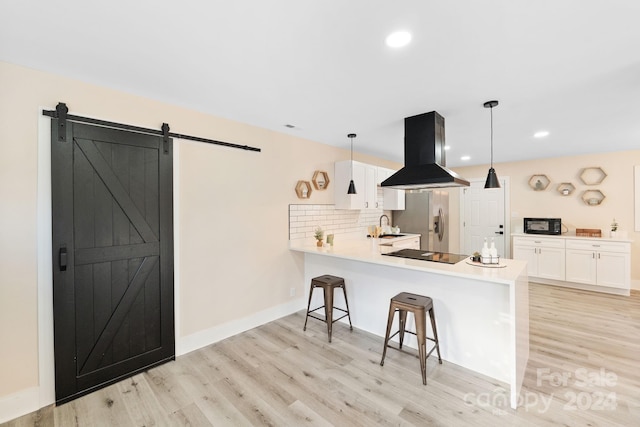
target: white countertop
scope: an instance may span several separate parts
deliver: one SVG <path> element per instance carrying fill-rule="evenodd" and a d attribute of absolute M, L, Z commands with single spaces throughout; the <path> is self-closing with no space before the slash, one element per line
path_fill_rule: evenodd
<path fill-rule="evenodd" d="M 338 241 L 331 247 L 318 247 L 303 239 L 290 241 L 290 249 L 296 251 L 312 254 L 370 263 L 398 268 L 414 270 L 497 283 L 508 284 L 514 284 L 519 275 L 526 270 L 526 262 L 518 260 L 500 259 L 500 264 L 506 266 L 502 268 L 493 268 L 467 264 L 465 260 L 461 261 L 456 264 L 450 264 L 417 260 L 382 255 L 380 245 L 385 243 L 383 239 L 367 238 L 350 240 Z"/>
<path fill-rule="evenodd" d="M 511 236 L 514 237 L 542 238 L 567 239 L 590 240 L 596 240 L 613 242 L 630 243 L 634 241 L 626 237 L 594 237 L 576 236 L 575 232 L 558 235 L 532 234 L 522 233 L 512 233 Z"/>

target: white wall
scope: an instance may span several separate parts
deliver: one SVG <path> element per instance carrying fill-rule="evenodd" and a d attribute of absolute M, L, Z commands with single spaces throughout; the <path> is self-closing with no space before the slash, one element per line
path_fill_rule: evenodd
<path fill-rule="evenodd" d="M 303 306 L 303 257 L 288 250 L 288 205 L 296 203 L 333 204 L 333 191 L 314 191 L 310 199 L 303 202 L 297 199 L 294 189 L 298 179 L 310 180 L 315 170 L 327 171 L 333 184 L 333 161 L 349 159 L 348 140 L 342 149 L 263 129 L 58 76 L 0 62 L 0 81 L 3 85 L 0 100 L 0 217 L 0 364 L 0 422 L 38 408 L 41 382 L 47 373 L 39 372 L 42 337 L 38 337 L 38 277 L 39 259 L 47 259 L 50 250 L 38 234 L 38 178 L 45 170 L 38 168 L 38 128 L 40 107 L 54 109 L 58 102 L 66 102 L 71 113 L 157 129 L 166 121 L 175 132 L 260 147 L 262 152 L 258 153 L 186 141 L 174 141 L 179 154 L 176 160 L 176 263 L 176 284 L 179 288 L 176 325 L 178 351 L 188 351 Z M 355 153 L 356 160 L 393 168 L 399 165 Z M 296 288 L 296 297 L 290 297 L 290 287 Z"/>
<path fill-rule="evenodd" d="M 498 177 L 506 176 L 510 177 L 511 187 L 511 218 L 513 230 L 522 225 L 523 217 L 560 217 L 569 230 L 574 232 L 576 228 L 588 228 L 601 229 L 604 236 L 609 234 L 611 221 L 615 218 L 619 225 L 619 231 L 626 233 L 633 240 L 631 258 L 632 272 L 631 270 L 632 288 L 640 289 L 640 232 L 634 232 L 634 165 L 640 165 L 640 150 L 595 154 L 494 164 Z M 582 170 L 590 167 L 601 167 L 607 175 L 600 185 L 585 185 L 580 178 Z M 595 206 L 585 204 L 581 197 L 584 191 L 598 189 L 606 196 L 602 204 Z M 529 185 L 529 179 L 533 175 L 545 174 L 552 182 L 545 191 L 534 191 Z M 486 176 L 488 165 L 475 167 L 455 168 L 456 172 L 465 177 L 477 177 Z M 569 196 L 562 196 L 557 190 L 557 185 L 564 182 L 571 182 L 577 189 Z"/>

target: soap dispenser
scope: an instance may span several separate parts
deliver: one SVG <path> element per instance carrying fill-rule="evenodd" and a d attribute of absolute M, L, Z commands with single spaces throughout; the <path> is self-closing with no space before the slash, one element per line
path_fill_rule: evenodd
<path fill-rule="evenodd" d="M 498 263 L 498 255 L 497 250 L 495 246 L 495 241 L 493 237 L 491 239 L 491 245 L 489 249 L 489 253 L 491 258 L 491 263 Z"/>
<path fill-rule="evenodd" d="M 487 239 L 485 236 L 484 240 L 484 244 L 481 252 L 482 262 L 484 263 L 489 262 L 490 254 L 490 250 L 488 246 Z"/>

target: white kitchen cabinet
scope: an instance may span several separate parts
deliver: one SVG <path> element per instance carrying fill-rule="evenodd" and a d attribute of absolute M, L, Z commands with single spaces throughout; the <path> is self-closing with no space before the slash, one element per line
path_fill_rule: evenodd
<path fill-rule="evenodd" d="M 381 239 L 380 248 L 382 253 L 386 253 L 397 250 L 402 249 L 420 249 L 420 243 L 421 235 L 408 235 L 406 236 L 400 237 L 392 239 L 382 242 L 386 239 Z"/>
<path fill-rule="evenodd" d="M 372 165 L 363 164 L 365 171 L 364 191 L 365 201 L 364 199 L 365 204 L 364 209 L 374 209 L 378 208 L 377 193 L 377 167 Z"/>
<path fill-rule="evenodd" d="M 392 242 L 391 246 L 398 249 L 420 249 L 420 235 L 404 239 L 400 238 Z"/>
<path fill-rule="evenodd" d="M 626 289 L 630 287 L 630 244 L 625 242 L 615 242 L 582 239 L 578 240 L 566 240 L 566 281 L 601 286 Z"/>
<path fill-rule="evenodd" d="M 356 189 L 356 194 L 351 195 L 347 193 L 351 176 L 352 161 L 345 161 L 335 162 L 334 169 L 334 196 L 336 209 L 374 209 L 378 208 L 377 195 L 377 167 L 356 161 L 353 162 L 353 178 Z"/>
<path fill-rule="evenodd" d="M 383 188 L 383 208 L 386 210 L 405 210 L 405 191 L 391 188 Z M 377 181 L 378 185 L 395 173 L 396 171 L 388 168 L 378 167 L 377 172 Z"/>
<path fill-rule="evenodd" d="M 538 237 L 514 237 L 513 242 L 513 258 L 527 261 L 528 269 L 528 275 L 532 277 L 565 281 L 565 242 L 561 239 Z"/>
<path fill-rule="evenodd" d="M 629 295 L 630 289 L 630 264 L 631 242 L 626 240 L 599 238 L 588 238 L 572 236 L 549 236 L 521 235 L 513 235 L 513 258 L 528 261 L 528 274 L 534 280 L 549 284 L 572 287 L 611 293 Z"/>

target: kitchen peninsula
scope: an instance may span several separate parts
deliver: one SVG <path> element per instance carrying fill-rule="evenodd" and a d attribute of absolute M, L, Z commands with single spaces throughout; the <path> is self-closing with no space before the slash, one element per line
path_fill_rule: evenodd
<path fill-rule="evenodd" d="M 511 408 L 516 408 L 529 355 L 529 329 L 528 280 L 526 262 L 515 260 L 500 260 L 501 268 L 489 268 L 470 264 L 465 260 L 452 264 L 430 262 L 382 255 L 380 239 L 358 239 L 336 243 L 334 247 L 318 247 L 303 239 L 290 241 L 290 250 L 304 253 L 305 290 L 313 277 L 330 274 L 345 278 L 353 326 L 383 337 L 385 332 L 390 298 L 400 292 L 410 292 L 431 297 L 434 302 L 442 359 L 507 383 Z M 415 338 L 411 336 L 404 339 L 407 345 L 416 348 Z M 322 300 L 315 296 L 311 306 L 322 305 Z M 407 321 L 409 329 L 414 331 L 411 319 Z M 342 301 L 336 293 L 337 305 Z"/>

